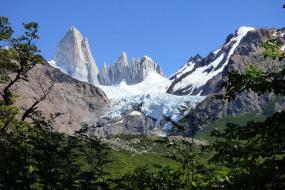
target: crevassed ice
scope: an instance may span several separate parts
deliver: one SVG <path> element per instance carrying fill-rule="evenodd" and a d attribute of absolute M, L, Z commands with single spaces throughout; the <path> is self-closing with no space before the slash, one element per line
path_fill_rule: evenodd
<path fill-rule="evenodd" d="M 179 121 L 187 112 L 188 114 L 189 109 L 194 107 L 205 98 L 201 96 L 177 96 L 165 93 L 158 93 L 156 94 L 152 94 L 136 95 L 118 99 L 114 100 L 114 98 L 111 102 L 108 113 L 104 116 L 108 118 L 113 118 L 120 117 L 122 112 L 124 113 L 132 109 L 134 106 L 141 105 L 141 112 L 145 115 L 150 117 L 156 120 L 155 127 L 166 127 L 164 126 L 159 126 L 161 121 L 165 117 L 163 116 L 169 117 L 174 121 Z M 187 107 L 187 110 L 181 111 L 182 107 Z M 136 112 L 131 112 L 131 115 L 139 114 Z"/>
<path fill-rule="evenodd" d="M 124 113 L 132 109 L 134 106 L 141 105 L 141 112 L 145 115 L 150 117 L 156 120 L 156 127 L 161 127 L 167 129 L 169 128 L 169 124 L 166 126 L 159 126 L 161 121 L 165 116 L 170 117 L 174 121 L 178 121 L 192 108 L 198 103 L 202 101 L 205 98 L 201 96 L 178 96 L 166 93 L 166 88 L 170 85 L 171 81 L 167 79 L 156 73 L 150 73 L 144 81 L 140 83 L 133 85 L 128 85 L 124 82 L 122 82 L 116 86 L 100 86 L 111 100 L 108 113 L 104 116 L 111 118 L 120 117 L 122 112 Z M 184 107 L 189 108 L 183 111 L 181 111 Z M 131 112 L 131 114 L 135 114 L 136 113 Z"/>

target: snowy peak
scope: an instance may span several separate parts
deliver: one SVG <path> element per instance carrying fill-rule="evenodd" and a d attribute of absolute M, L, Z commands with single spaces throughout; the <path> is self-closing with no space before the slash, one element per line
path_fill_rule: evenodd
<path fill-rule="evenodd" d="M 222 73 L 229 63 L 231 57 L 242 40 L 249 32 L 255 30 L 254 28 L 250 27 L 243 26 L 236 30 L 235 34 L 231 34 L 227 39 L 224 45 L 219 49 L 210 53 L 205 59 L 200 56 L 191 57 L 186 65 L 185 65 L 173 75 L 169 78 L 173 81 L 167 91 L 169 93 L 179 95 L 206 95 L 214 91 L 214 84 L 221 79 Z"/>
<path fill-rule="evenodd" d="M 89 46 L 88 39 L 83 37 L 79 30 L 72 25 L 58 45 L 54 59 L 48 62 L 53 66 L 58 68 L 65 73 L 70 76 L 78 80 L 86 82 L 93 84 L 98 84 L 97 74 L 99 72 Z"/>
<path fill-rule="evenodd" d="M 154 62 L 151 58 L 145 55 L 143 57 L 144 62 L 145 61 L 149 61 Z"/>
<path fill-rule="evenodd" d="M 120 84 L 123 80 L 127 84 L 136 84 L 142 82 L 150 73 L 154 72 L 162 76 L 163 76 L 163 73 L 160 67 L 154 60 L 147 56 L 145 56 L 142 58 L 133 58 L 129 64 L 128 59 L 128 58 L 126 53 L 124 51 L 120 56 L 117 62 L 116 62 L 108 67 L 106 66 L 102 66 L 107 68 L 102 68 L 98 75 L 98 79 L 101 85 L 107 85 L 105 86 Z"/>
<path fill-rule="evenodd" d="M 106 63 L 104 63 L 101 70 L 103 72 L 107 72 L 107 67 Z"/>
<path fill-rule="evenodd" d="M 188 61 L 189 62 L 195 62 L 193 63 L 198 62 L 200 61 L 204 58 L 198 54 L 194 56 L 191 56 Z"/>
<path fill-rule="evenodd" d="M 254 29 L 256 28 L 246 26 L 242 26 L 237 30 L 236 34 L 239 36 L 244 36 L 250 31 L 256 30 Z"/>
<path fill-rule="evenodd" d="M 81 38 L 82 40 L 83 37 L 81 33 L 76 27 L 72 26 L 69 28 L 69 30 L 66 34 L 75 36 L 75 38 Z"/>
<path fill-rule="evenodd" d="M 118 61 L 117 62 L 118 64 L 127 65 L 128 65 L 128 58 L 126 52 L 122 52 L 120 56 Z"/>

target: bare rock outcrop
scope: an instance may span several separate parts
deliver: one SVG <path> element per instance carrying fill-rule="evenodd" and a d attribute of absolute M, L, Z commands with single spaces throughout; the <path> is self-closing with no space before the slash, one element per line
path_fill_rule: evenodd
<path fill-rule="evenodd" d="M 29 82 L 20 82 L 15 85 L 14 90 L 17 96 L 18 95 L 16 104 L 21 110 L 25 110 L 33 103 L 34 99 L 39 97 L 42 92 L 41 87 L 38 82 L 39 79 L 42 86 L 49 85 L 54 80 L 54 86 L 47 99 L 40 103 L 38 110 L 42 112 L 45 117 L 49 117 L 49 115 L 59 112 L 64 114 L 56 119 L 54 126 L 56 130 L 69 134 L 73 134 L 73 132 L 81 128 L 82 123 L 94 124 L 105 112 L 109 101 L 107 97 L 103 91 L 94 85 L 76 80 L 61 72 L 60 70 L 46 64 L 44 65 L 38 65 L 29 73 Z"/>

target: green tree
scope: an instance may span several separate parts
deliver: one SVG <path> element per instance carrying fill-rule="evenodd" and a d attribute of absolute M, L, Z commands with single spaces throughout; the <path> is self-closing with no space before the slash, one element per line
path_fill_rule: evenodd
<path fill-rule="evenodd" d="M 14 37 L 13 34 L 14 32 L 7 18 L 5 17 L 0 17 L 0 65 L 1 69 L 0 74 L 0 78 L 1 84 L 6 84 L 1 92 L 2 100 L 4 105 L 9 105 L 13 104 L 13 98 L 11 88 L 14 84 L 22 80 L 27 80 L 27 74 L 35 65 L 40 63 L 44 63 L 44 59 L 39 53 L 40 51 L 33 42 L 39 38 L 37 34 L 38 30 L 38 24 L 33 22 L 23 24 L 25 31 L 23 35 L 19 37 Z"/>
<path fill-rule="evenodd" d="M 34 43 L 39 38 L 37 34 L 38 30 L 38 23 L 32 23 L 23 24 L 25 31 L 23 35 L 19 37 L 14 37 L 14 32 L 7 18 L 5 17 L 0 17 L 0 105 L 0 189 L 43 189 L 47 190 L 56 189 L 106 189 L 108 184 L 103 180 L 106 174 L 104 166 L 109 162 L 106 158 L 108 152 L 108 148 L 99 138 L 84 134 L 83 129 L 78 136 L 68 136 L 60 133 L 53 130 L 54 123 L 57 117 L 61 116 L 61 112 L 52 114 L 48 117 L 44 116 L 38 109 L 39 104 L 47 98 L 52 90 L 55 81 L 44 81 L 39 75 L 32 79 L 38 84 L 41 94 L 37 97 L 31 97 L 34 101 L 31 106 L 21 114 L 14 104 L 16 97 L 12 90 L 14 85 L 21 81 L 29 82 L 28 75 L 37 64 L 45 63 L 37 47 Z"/>
<path fill-rule="evenodd" d="M 0 158 L 1 165 L 0 180 L 0 185 L 5 189 L 30 189 L 33 182 L 35 180 L 32 174 L 34 161 L 31 156 L 31 149 L 33 149 L 33 145 L 31 144 L 31 140 L 38 129 L 32 129 L 30 124 L 24 121 L 20 121 L 15 117 L 19 115 L 18 109 L 13 105 L 15 98 L 12 93 L 11 88 L 18 82 L 22 80 L 27 80 L 27 73 L 38 63 L 43 63 L 43 58 L 39 55 L 39 51 L 34 44 L 34 40 L 38 39 L 37 32 L 38 25 L 35 23 L 31 23 L 23 24 L 25 31 L 23 35 L 19 37 L 13 37 L 14 32 L 7 18 L 5 17 L 0 17 L 0 86 L 1 88 L 0 92 L 1 96 L 0 103 L 0 147 L 1 151 Z"/>
<path fill-rule="evenodd" d="M 263 122 L 250 122 L 245 126 L 240 126 L 236 124 L 228 124 L 226 129 L 222 132 L 213 130 L 212 135 L 219 139 L 213 145 L 215 152 L 211 162 L 224 165 L 229 168 L 229 174 L 230 182 L 222 184 L 231 189 L 285 189 L 285 111 L 275 113 Z M 223 85 L 227 92 L 221 97 L 233 100 L 238 93 L 251 90 L 260 94 L 273 93 L 276 95 L 285 96 L 285 67 L 269 72 L 263 72 L 256 66 L 249 66 L 245 74 L 231 73 L 228 79 Z M 282 60 L 285 54 L 280 49 L 280 45 L 275 38 L 264 44 L 265 51 L 264 55 L 269 58 Z"/>
<path fill-rule="evenodd" d="M 155 166 L 155 170 L 151 170 L 149 166 L 145 166 L 143 167 L 139 167 L 135 169 L 133 173 L 126 175 L 121 178 L 114 181 L 116 185 L 115 185 L 114 189 L 126 189 L 131 190 L 135 189 L 142 190 L 154 190 L 158 189 L 165 190 L 171 189 L 176 190 L 181 189 L 185 189 L 186 187 L 182 180 L 181 181 L 182 175 L 182 174 L 180 170 L 172 169 L 168 167 L 159 166 Z"/>
<path fill-rule="evenodd" d="M 84 123 L 83 122 L 82 127 L 79 131 L 75 132 L 76 137 L 82 142 L 82 146 L 78 146 L 78 152 L 81 156 L 84 163 L 85 168 L 80 175 L 81 184 L 84 188 L 91 187 L 94 189 L 99 188 L 105 187 L 107 186 L 107 182 L 105 180 L 105 175 L 106 177 L 109 173 L 105 171 L 106 164 L 110 163 L 110 160 L 108 158 L 109 148 L 104 142 L 103 143 L 101 138 L 96 136 L 89 132 L 90 127 L 91 128 L 95 126 L 90 126 Z"/>

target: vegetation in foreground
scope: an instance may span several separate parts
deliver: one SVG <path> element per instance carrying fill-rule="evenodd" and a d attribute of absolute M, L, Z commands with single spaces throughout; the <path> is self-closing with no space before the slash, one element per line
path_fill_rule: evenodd
<path fill-rule="evenodd" d="M 285 189 L 285 112 L 272 113 L 269 117 L 262 121 L 250 121 L 243 126 L 233 123 L 227 124 L 223 131 L 216 130 L 211 133 L 215 140 L 208 146 L 200 146 L 185 140 L 173 145 L 175 151 L 164 154 L 157 154 L 145 153 L 141 155 L 133 155 L 129 152 L 111 150 L 102 140 L 89 133 L 85 124 L 74 136 L 67 136 L 52 130 L 53 122 L 61 113 L 52 114 L 49 118 L 45 118 L 37 109 L 38 104 L 46 98 L 52 88 L 52 83 L 43 88 L 43 93 L 24 113 L 20 113 L 14 104 L 16 97 L 11 90 L 14 84 L 27 79 L 28 74 L 36 64 L 45 63 L 34 43 L 37 38 L 38 25 L 34 23 L 24 24 L 25 32 L 21 37 L 13 37 L 13 31 L 6 17 L 0 17 L 0 84 L 1 88 L 0 115 L 0 189 Z M 260 94 L 271 92 L 283 97 L 285 93 L 284 69 L 278 72 L 270 73 L 265 73 L 254 67 L 249 67 L 248 72 L 243 75 L 236 73 L 232 73 L 224 85 L 226 92 L 222 98 L 233 99 L 238 92 L 252 90 Z M 280 47 L 274 40 L 265 44 L 266 56 L 280 59 L 284 58 L 284 53 L 280 52 Z"/>

